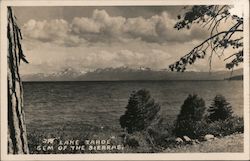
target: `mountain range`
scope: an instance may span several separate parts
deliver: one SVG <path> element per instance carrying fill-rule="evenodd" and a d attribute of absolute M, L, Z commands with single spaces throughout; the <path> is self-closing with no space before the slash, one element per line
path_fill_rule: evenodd
<path fill-rule="evenodd" d="M 120 67 L 118 68 L 100 68 L 86 73 L 82 73 L 75 70 L 71 68 L 68 68 L 56 73 L 48 74 L 40 73 L 36 74 L 22 75 L 22 80 L 25 81 L 108 81 L 141 80 L 227 80 L 233 78 L 238 78 L 237 80 L 243 80 L 243 69 L 239 69 L 232 72 L 227 70 L 223 71 L 209 72 L 196 72 L 192 71 L 180 72 L 172 72 L 165 70 L 161 70 L 157 71 L 142 67 L 138 69 L 133 69 L 126 67 Z"/>

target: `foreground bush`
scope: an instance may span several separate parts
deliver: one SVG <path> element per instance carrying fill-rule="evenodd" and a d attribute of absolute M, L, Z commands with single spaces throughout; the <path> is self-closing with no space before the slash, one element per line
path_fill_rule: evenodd
<path fill-rule="evenodd" d="M 150 136 L 149 136 L 147 131 L 143 131 L 139 132 L 134 132 L 133 134 L 125 133 L 123 137 L 123 144 L 125 147 L 126 152 L 154 152 L 156 151 L 154 147 L 151 143 L 150 145 L 150 140 L 151 140 Z"/>
<path fill-rule="evenodd" d="M 201 138 L 207 134 L 211 134 L 215 136 L 225 136 L 230 135 L 234 133 L 243 133 L 244 131 L 244 122 L 243 118 L 234 116 L 229 118 L 228 118 L 225 120 L 220 120 L 212 122 L 208 122 L 204 120 L 201 121 L 197 123 L 197 125 L 194 129 L 194 133 Z"/>
<path fill-rule="evenodd" d="M 203 117 L 206 107 L 205 109 L 205 103 L 203 99 L 199 97 L 195 94 L 196 95 L 189 95 L 182 106 L 181 109 L 180 113 L 177 118 L 174 131 L 175 135 L 179 137 L 184 136 L 188 136 L 192 138 L 196 138 L 197 136 L 196 131 L 195 133 L 195 128 L 199 122 L 200 121 L 204 118 Z"/>
<path fill-rule="evenodd" d="M 127 104 L 125 114 L 120 117 L 120 124 L 122 128 L 126 131 L 131 134 L 132 133 L 145 130 L 150 126 L 154 126 L 158 124 L 160 120 L 160 106 L 157 102 L 156 104 L 153 98 L 151 98 L 149 91 L 143 89 L 132 93 Z"/>

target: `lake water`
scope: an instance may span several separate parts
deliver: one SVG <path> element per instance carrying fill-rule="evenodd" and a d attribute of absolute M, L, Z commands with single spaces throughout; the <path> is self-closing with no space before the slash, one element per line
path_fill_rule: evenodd
<path fill-rule="evenodd" d="M 41 130 L 45 133 L 51 133 L 55 132 L 59 129 L 69 133 L 76 133 L 94 130 L 103 127 L 107 129 L 120 131 L 119 118 L 122 114 L 124 114 L 128 99 L 132 91 L 144 88 L 150 91 L 152 97 L 161 105 L 162 115 L 165 119 L 166 122 L 173 122 L 180 110 L 181 105 L 188 95 L 189 94 L 195 93 L 202 97 L 206 102 L 208 108 L 216 94 L 222 94 L 232 105 L 234 113 L 240 116 L 243 116 L 243 81 L 120 81 L 118 82 L 24 82 L 24 107 L 27 126 L 27 131 L 29 132 Z M 78 130 L 80 129 L 85 129 L 85 131 Z"/>

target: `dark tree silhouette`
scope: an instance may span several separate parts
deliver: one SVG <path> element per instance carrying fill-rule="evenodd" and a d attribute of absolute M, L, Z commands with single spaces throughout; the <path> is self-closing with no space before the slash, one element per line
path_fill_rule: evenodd
<path fill-rule="evenodd" d="M 220 59 L 224 55 L 224 51 L 230 47 L 235 48 L 235 53 L 227 56 L 224 60 L 226 63 L 226 68 L 233 70 L 233 68 L 243 61 L 243 18 L 236 15 L 231 15 L 229 11 L 230 7 L 226 5 L 222 6 L 214 5 L 204 5 L 200 6 L 184 7 L 186 12 L 182 15 L 178 15 L 179 21 L 175 24 L 174 28 L 180 30 L 185 28 L 190 29 L 193 24 L 200 24 L 201 27 L 206 27 L 210 32 L 209 37 L 195 47 L 188 53 L 182 57 L 176 62 L 168 66 L 172 71 L 176 71 L 181 72 L 185 71 L 188 64 L 192 64 L 198 59 L 202 59 L 208 55 L 209 57 L 210 70 L 211 68 L 212 56 L 217 55 Z M 228 29 L 224 30 L 220 29 L 220 24 L 221 24 L 230 19 L 234 23 L 230 26 L 228 26 Z"/>
<path fill-rule="evenodd" d="M 208 112 L 208 119 L 213 122 L 214 121 L 222 120 L 226 120 L 226 119 L 231 117 L 233 112 L 232 111 L 232 107 L 226 100 L 224 96 L 220 95 L 216 95 L 216 96 L 213 101 L 211 106 L 209 107 Z"/>
<path fill-rule="evenodd" d="M 194 138 L 197 136 L 194 134 L 194 130 L 195 128 L 197 123 L 203 119 L 203 116 L 206 108 L 205 105 L 205 101 L 201 98 L 195 94 L 193 95 L 189 95 L 184 102 L 184 103 L 181 108 L 180 114 L 177 116 L 177 120 L 176 120 L 174 132 L 176 136 L 181 136 L 179 137 L 186 135 L 190 137 Z"/>
<path fill-rule="evenodd" d="M 20 29 L 16 23 L 16 19 L 12 11 L 11 7 L 8 7 L 8 24 L 7 28 L 8 48 L 8 86 L 8 153 L 13 154 L 25 154 L 29 153 L 27 140 L 26 129 L 24 118 L 23 103 L 23 91 L 21 79 L 19 73 L 19 68 L 21 60 L 28 63 L 24 55 L 22 50 L 21 41 L 22 37 Z"/>
<path fill-rule="evenodd" d="M 120 123 L 121 127 L 125 129 L 129 133 L 133 133 L 133 132 L 146 130 L 149 126 L 156 124 L 160 121 L 160 106 L 157 102 L 156 104 L 154 100 L 150 95 L 150 92 L 146 90 L 143 89 L 132 93 L 129 99 L 128 106 L 127 104 L 125 114 L 120 117 Z"/>

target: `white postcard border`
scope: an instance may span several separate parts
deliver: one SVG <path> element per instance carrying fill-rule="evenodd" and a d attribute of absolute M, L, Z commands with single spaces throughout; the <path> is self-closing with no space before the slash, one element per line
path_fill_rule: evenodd
<path fill-rule="evenodd" d="M 173 0 L 139 0 L 135 1 L 129 0 L 125 1 L 117 0 L 92 0 L 78 0 L 66 1 L 52 0 L 48 1 L 40 0 L 3 0 L 1 3 L 1 70 L 1 160 L 195 160 L 245 160 L 249 159 L 249 120 L 249 71 L 249 48 L 249 2 L 246 0 L 237 1 L 237 0 L 181 0 L 177 1 Z M 7 36 L 5 36 L 7 32 L 7 6 L 131 6 L 137 5 L 135 6 L 170 5 L 194 5 L 214 4 L 218 5 L 225 4 L 240 4 L 244 5 L 244 53 L 246 53 L 244 56 L 244 153 L 156 153 L 148 154 L 144 153 L 136 154 L 83 154 L 45 154 L 13 155 L 7 154 L 7 80 Z"/>

